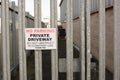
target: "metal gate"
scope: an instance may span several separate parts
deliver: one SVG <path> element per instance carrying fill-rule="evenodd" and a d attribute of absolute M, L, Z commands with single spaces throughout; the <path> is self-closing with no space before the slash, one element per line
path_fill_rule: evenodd
<path fill-rule="evenodd" d="M 81 36 L 81 40 L 80 59 L 81 65 L 79 66 L 81 71 L 81 79 L 79 80 L 91 80 L 91 74 L 92 76 L 90 69 L 91 62 L 91 58 L 90 51 L 91 53 L 90 40 L 91 42 L 90 33 L 90 0 L 79 0 L 80 6 L 78 5 L 79 6 L 80 16 L 79 14 L 80 19 L 80 23 L 81 29 L 80 33 L 77 34 Z M 3 80 L 11 80 L 10 60 L 10 49 L 9 22 L 9 0 L 1 0 L 2 10 L 1 9 L 2 17 L 1 15 L 2 27 L 2 46 L 3 74 Z M 25 0 L 18 0 L 18 7 L 19 31 L 19 68 L 20 80 L 27 80 L 26 58 L 26 52 L 24 48 L 25 47 L 24 43 L 24 38 L 25 18 Z M 73 80 L 73 23 L 72 12 L 73 14 L 72 1 L 74 0 L 67 0 L 67 9 L 66 13 L 67 17 L 66 23 L 67 22 L 67 46 L 66 45 L 67 53 L 67 57 L 66 61 L 67 69 L 67 80 Z M 105 53 L 106 49 L 105 44 L 105 19 L 105 0 L 99 0 L 99 34 L 99 59 L 99 80 L 105 80 Z M 120 0 L 114 0 L 114 45 L 114 80 L 120 80 L 120 53 L 120 40 L 119 36 L 120 32 L 120 14 Z M 35 80 L 42 80 L 42 55 L 42 51 L 35 51 Z M 51 61 L 52 69 L 51 67 L 52 73 L 52 80 L 58 80 L 58 49 L 51 51 L 51 56 L 52 56 Z M 41 0 L 34 0 L 34 12 L 35 16 L 34 21 L 34 27 L 37 28 L 41 26 Z M 51 11 L 50 20 L 50 25 L 53 27 L 57 28 L 57 0 L 50 0 L 50 13 Z"/>

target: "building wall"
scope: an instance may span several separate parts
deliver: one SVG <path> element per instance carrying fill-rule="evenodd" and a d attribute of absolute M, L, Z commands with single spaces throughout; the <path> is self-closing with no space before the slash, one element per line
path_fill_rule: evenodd
<path fill-rule="evenodd" d="M 113 37 L 114 33 L 114 28 L 113 21 L 114 23 L 113 19 L 114 21 L 113 16 L 113 9 L 110 9 L 106 11 L 106 66 L 109 71 L 113 72 L 113 64 L 114 66 L 113 61 L 113 55 L 114 51 L 113 53 L 114 49 L 113 51 L 114 48 L 113 45 L 114 47 L 114 35 Z M 99 59 L 99 53 L 98 55 L 99 51 L 99 14 L 97 13 L 92 15 L 91 16 L 91 52 L 93 56 L 97 59 Z"/>
<path fill-rule="evenodd" d="M 114 39 L 113 41 L 114 30 L 113 21 L 114 23 L 113 18 L 113 9 L 111 8 L 112 9 L 108 9 L 106 12 L 106 66 L 109 71 L 113 72 L 113 52 L 114 46 L 113 48 L 114 44 L 113 43 Z M 99 51 L 99 14 L 97 13 L 93 14 L 91 16 L 91 52 L 92 56 L 96 58 L 98 61 L 99 57 L 99 53 L 98 55 Z M 75 45 L 79 48 L 80 48 L 80 21 L 79 19 L 75 19 L 74 21 L 73 19 L 73 40 Z M 66 22 L 62 23 L 63 28 L 67 29 L 66 28 L 66 23 L 64 23 Z"/>
<path fill-rule="evenodd" d="M 74 44 L 80 48 L 80 36 L 81 38 L 80 34 L 81 36 L 80 31 L 80 21 L 81 20 L 77 19 L 75 21 L 74 19 L 73 26 L 73 36 L 74 34 L 73 38 Z"/>
<path fill-rule="evenodd" d="M 67 0 L 61 0 L 60 6 L 60 10 L 61 22 L 65 22 L 66 18 L 66 10 Z M 80 2 L 79 1 L 81 0 L 73 0 L 73 19 L 76 19 L 74 18 L 79 17 L 80 13 Z M 91 2 L 91 12 L 97 11 L 99 8 L 99 0 L 90 0 Z M 107 7 L 111 6 L 112 4 L 113 6 L 113 0 L 105 0 L 106 6 Z"/>
<path fill-rule="evenodd" d="M 63 23 L 66 18 L 66 0 L 64 0 L 60 6 L 60 18 Z"/>

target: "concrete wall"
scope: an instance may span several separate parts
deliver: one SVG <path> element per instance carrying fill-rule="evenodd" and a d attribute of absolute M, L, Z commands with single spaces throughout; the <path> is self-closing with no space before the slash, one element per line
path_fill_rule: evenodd
<path fill-rule="evenodd" d="M 106 66 L 109 71 L 113 72 L 113 44 L 114 46 L 113 41 L 114 41 L 113 38 L 114 33 L 113 18 L 113 9 L 111 8 L 112 9 L 108 9 L 106 12 Z M 98 55 L 99 51 L 99 14 L 97 13 L 93 14 L 91 16 L 91 52 L 93 56 L 97 59 L 99 58 L 99 53 Z M 73 20 L 73 36 L 74 34 L 73 39 L 74 43 L 79 49 L 80 47 L 80 23 L 79 19 L 75 19 L 77 20 Z M 66 23 L 64 23 L 66 22 L 62 23 L 63 28 L 67 29 L 66 28 Z"/>

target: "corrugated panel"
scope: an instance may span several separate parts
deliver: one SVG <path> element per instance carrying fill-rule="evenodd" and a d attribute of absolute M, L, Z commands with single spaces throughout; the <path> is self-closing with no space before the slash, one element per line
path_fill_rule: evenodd
<path fill-rule="evenodd" d="M 75 0 L 73 2 L 73 9 L 74 7 L 73 12 L 73 18 L 74 18 L 78 17 L 79 13 L 78 9 L 78 5 L 81 4 L 77 2 L 79 1 Z"/>
<path fill-rule="evenodd" d="M 79 8 L 78 8 L 80 4 L 78 1 L 80 0 L 74 0 L 73 3 L 73 18 L 79 17 L 79 11 L 78 13 Z M 66 11 L 65 13 L 66 9 L 66 0 L 63 0 L 61 7 L 60 5 L 61 9 L 61 20 L 62 22 L 66 20 Z M 95 11 L 99 9 L 99 0 L 91 0 L 91 11 Z M 113 4 L 113 0 L 105 0 L 106 4 L 106 8 L 108 6 L 112 6 Z"/>
<path fill-rule="evenodd" d="M 60 10 L 61 8 L 61 20 L 63 23 L 66 19 L 66 0 L 64 0 L 62 4 Z"/>
<path fill-rule="evenodd" d="M 99 0 L 91 0 L 91 11 L 94 11 L 99 9 L 99 3 L 98 5 L 99 1 L 98 3 Z M 105 0 L 106 7 L 111 5 L 112 7 L 113 3 L 113 0 Z"/>

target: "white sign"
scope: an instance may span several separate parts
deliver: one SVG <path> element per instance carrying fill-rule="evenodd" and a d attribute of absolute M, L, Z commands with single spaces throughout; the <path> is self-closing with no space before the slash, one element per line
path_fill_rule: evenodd
<path fill-rule="evenodd" d="M 25 38 L 26 46 L 26 50 L 45 50 L 52 49 L 56 49 L 56 28 L 26 28 L 25 31 Z"/>

